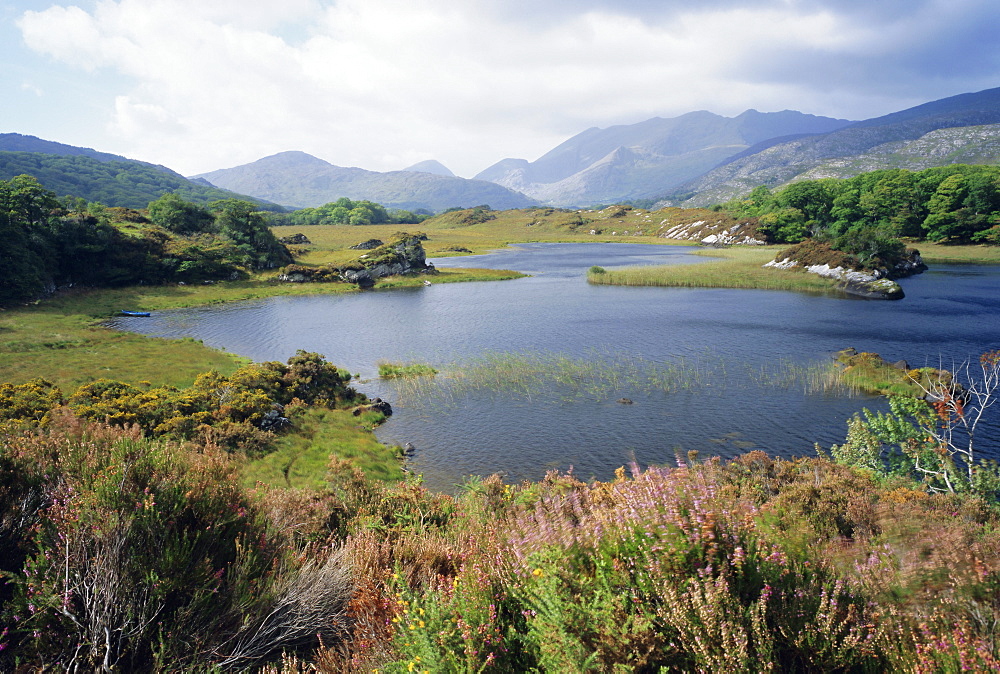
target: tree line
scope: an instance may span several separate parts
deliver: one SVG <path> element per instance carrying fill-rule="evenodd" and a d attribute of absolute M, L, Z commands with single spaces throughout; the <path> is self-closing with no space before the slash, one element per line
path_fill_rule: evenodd
<path fill-rule="evenodd" d="M 389 209 L 377 203 L 366 200 L 354 201 L 346 197 L 342 197 L 337 200 L 317 207 L 307 207 L 287 214 L 275 215 L 272 222 L 276 225 L 288 224 L 297 226 L 318 225 L 360 225 L 383 224 L 418 224 L 432 215 L 428 212 Z"/>
<path fill-rule="evenodd" d="M 758 186 L 748 196 L 716 206 L 737 218 L 757 217 L 761 232 L 776 242 L 796 243 L 811 237 L 829 241 L 836 249 L 845 250 L 871 244 L 873 240 L 889 241 L 901 237 L 943 243 L 973 243 L 1000 244 L 1000 166 L 951 165 L 913 172 L 905 169 L 888 169 L 869 172 L 846 179 L 823 179 L 798 181 L 773 192 L 766 186 Z"/>

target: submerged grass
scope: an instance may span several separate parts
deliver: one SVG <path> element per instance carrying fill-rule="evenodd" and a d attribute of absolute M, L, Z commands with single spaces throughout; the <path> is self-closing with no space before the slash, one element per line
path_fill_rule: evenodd
<path fill-rule="evenodd" d="M 564 401 L 585 399 L 608 400 L 624 395 L 644 395 L 685 391 L 719 390 L 727 386 L 762 386 L 788 389 L 798 387 L 805 393 L 833 392 L 850 395 L 855 389 L 841 377 L 841 372 L 832 362 L 804 365 L 782 360 L 766 366 L 752 367 L 747 363 L 707 353 L 693 358 L 681 357 L 672 362 L 659 362 L 629 354 L 596 351 L 584 357 L 572 357 L 561 354 L 533 352 L 495 352 L 442 368 L 444 375 L 433 378 L 393 379 L 389 381 L 396 399 L 413 404 L 432 401 L 449 403 L 471 395 L 491 394 L 531 399 L 551 396 Z"/>

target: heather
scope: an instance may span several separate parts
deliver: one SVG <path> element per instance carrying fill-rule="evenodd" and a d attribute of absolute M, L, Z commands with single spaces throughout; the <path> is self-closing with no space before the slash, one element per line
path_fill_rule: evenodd
<path fill-rule="evenodd" d="M 91 423 L 63 410 L 42 429 L 6 434 L 0 455 L 0 544 L 3 548 L 3 666 L 124 670 L 239 670 L 266 665 L 267 671 L 916 671 L 990 671 L 998 665 L 995 598 L 1000 578 L 1000 519 L 993 503 L 975 494 L 934 494 L 906 476 L 877 474 L 818 458 L 779 461 L 757 451 L 728 463 L 685 456 L 676 466 L 621 469 L 613 480 L 588 482 L 555 471 L 538 481 L 511 486 L 497 476 L 471 480 L 455 496 L 430 492 L 415 477 L 401 482 L 374 481 L 349 462 L 332 457 L 322 483 L 296 489 L 244 484 L 237 477 L 246 459 L 211 444 L 144 437 L 139 427 Z"/>

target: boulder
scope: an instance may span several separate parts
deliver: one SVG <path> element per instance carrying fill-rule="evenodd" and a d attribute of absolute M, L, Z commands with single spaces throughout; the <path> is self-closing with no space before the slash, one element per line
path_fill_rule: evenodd
<path fill-rule="evenodd" d="M 372 238 L 368 240 L 350 247 L 349 248 L 353 250 L 373 250 L 385 244 L 381 240 Z"/>

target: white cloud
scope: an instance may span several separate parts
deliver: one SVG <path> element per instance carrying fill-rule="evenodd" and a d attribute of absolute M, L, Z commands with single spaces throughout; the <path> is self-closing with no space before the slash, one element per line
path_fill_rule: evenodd
<path fill-rule="evenodd" d="M 90 12 L 72 5 L 23 14 L 19 24 L 29 48 L 76 68 L 117 72 L 123 78 L 107 123 L 119 146 L 107 149 L 193 173 L 242 163 L 282 150 L 301 149 L 338 164 L 388 171 L 432 157 L 467 177 L 505 156 L 535 157 L 588 126 L 636 122 L 655 115 L 672 116 L 699 108 L 732 115 L 752 106 L 763 111 L 793 108 L 812 113 L 862 117 L 891 111 L 914 87 L 890 94 L 876 83 L 886 74 L 864 72 L 865 59 L 892 59 L 892 50 L 905 51 L 907 34 L 932 40 L 936 26 L 959 20 L 938 0 L 926 2 L 937 14 L 886 15 L 883 25 L 856 21 L 857 2 L 810 2 L 706 3 L 695 10 L 680 2 L 653 16 L 641 0 L 620 6 L 592 0 L 575 12 L 573 3 L 555 2 L 537 19 L 494 1 L 457 3 L 450 0 L 289 0 L 283 3 L 240 0 L 99 0 Z M 836 63 L 844 63 L 857 83 L 835 72 Z M 977 0 L 954 0 L 967 11 Z"/>

